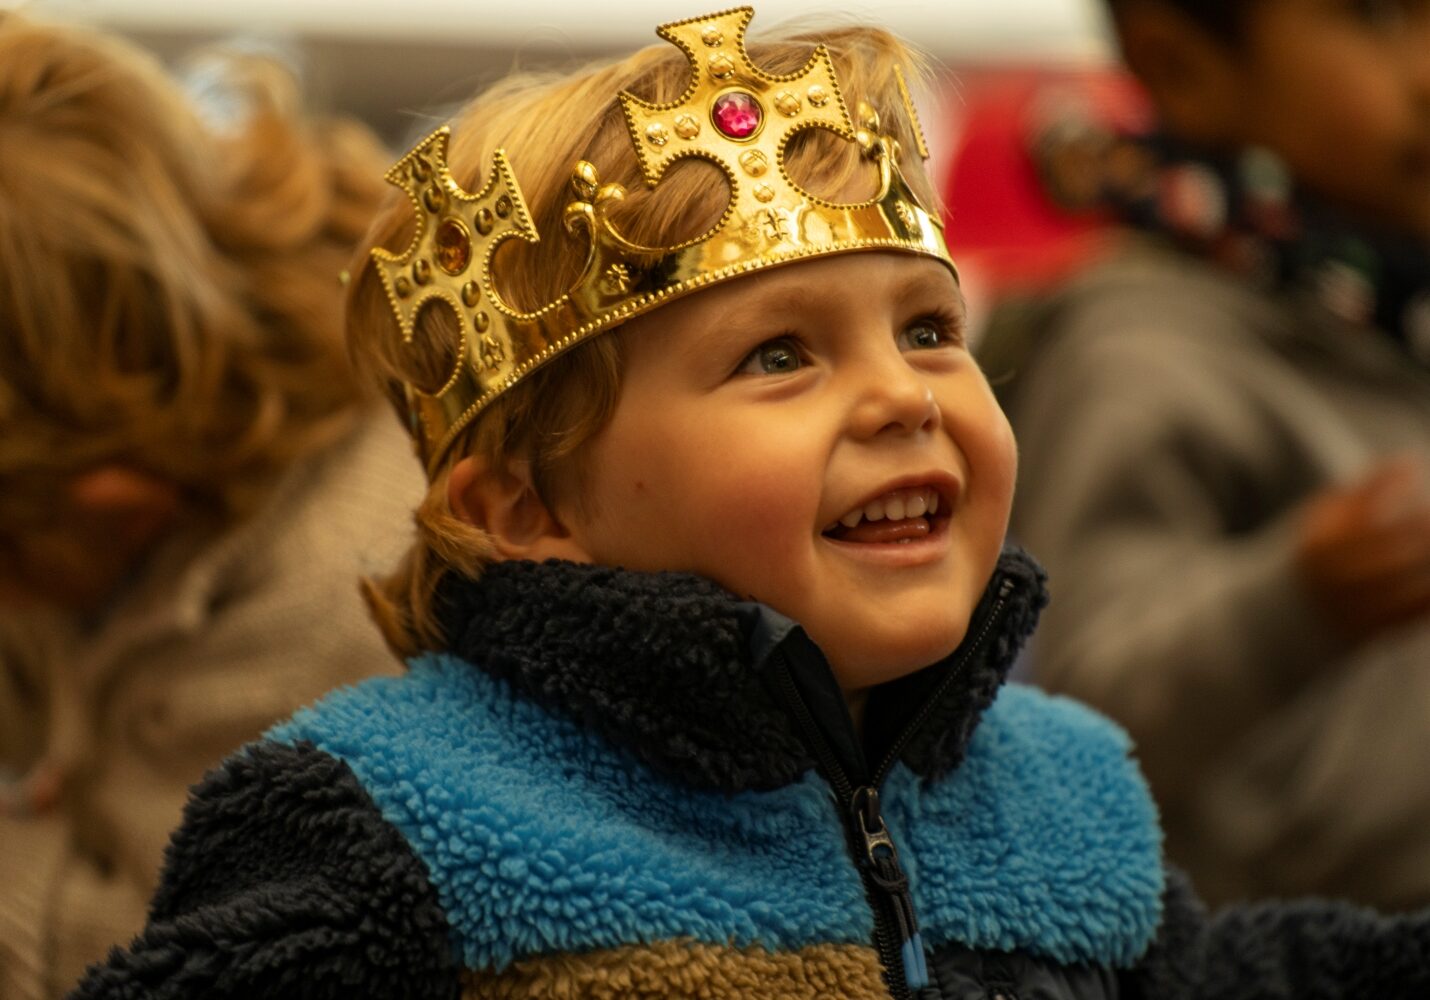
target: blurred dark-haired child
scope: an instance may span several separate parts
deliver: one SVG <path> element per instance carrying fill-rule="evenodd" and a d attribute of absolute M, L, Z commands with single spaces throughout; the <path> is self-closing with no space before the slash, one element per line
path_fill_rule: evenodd
<path fill-rule="evenodd" d="M 1014 533 L 1044 560 L 1057 587 L 1035 657 L 1041 681 L 1108 710 L 1132 731 L 1165 815 L 1170 851 L 1209 897 L 1328 892 L 1396 909 L 1430 902 L 1430 790 L 1417 763 L 1430 759 L 1430 158 L 1430 4 L 1419 0 L 1111 0 L 1124 56 L 1155 104 L 1160 127 L 1146 135 L 1096 131 L 1098 176 L 1054 193 L 1083 192 L 1073 209 L 1110 214 L 1126 226 L 1114 254 L 992 332 L 988 352 L 1022 448 Z M 1056 182 L 1059 144 L 1072 134 L 1086 148 L 1088 134 L 1064 123 L 1032 145 Z"/>

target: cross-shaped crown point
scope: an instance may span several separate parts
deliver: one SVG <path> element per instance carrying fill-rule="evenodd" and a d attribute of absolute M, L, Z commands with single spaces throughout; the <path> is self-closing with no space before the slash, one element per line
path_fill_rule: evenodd
<path fill-rule="evenodd" d="M 416 210 L 417 230 L 407 250 L 399 256 L 378 247 L 372 254 L 405 339 L 411 341 L 416 316 L 431 299 L 446 300 L 457 314 L 467 341 L 484 332 L 491 322 L 490 310 L 503 307 L 486 282 L 490 257 L 504 239 L 517 237 L 533 243 L 540 241 L 503 150 L 496 150 L 485 186 L 474 195 L 464 190 L 452 176 L 446 162 L 451 130 L 444 126 L 424 140 L 390 169 L 385 179 L 406 191 Z"/>
<path fill-rule="evenodd" d="M 767 207 L 791 206 L 810 200 L 809 193 L 797 190 L 782 168 L 783 149 L 790 136 L 805 128 L 824 127 L 850 140 L 856 133 L 836 80 L 828 50 L 818 46 L 804 67 L 790 74 L 770 74 L 754 64 L 745 49 L 745 33 L 754 13 L 751 7 L 742 8 L 661 26 L 657 34 L 681 48 L 691 65 L 691 82 L 680 100 L 657 106 L 625 91 L 619 97 L 646 182 L 654 187 L 671 164 L 682 157 L 698 156 L 714 162 L 726 173 L 732 188 L 731 211 L 748 218 Z"/>

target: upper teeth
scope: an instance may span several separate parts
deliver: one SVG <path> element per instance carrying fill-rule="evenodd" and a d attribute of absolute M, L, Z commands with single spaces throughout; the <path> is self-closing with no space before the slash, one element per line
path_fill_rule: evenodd
<path fill-rule="evenodd" d="M 852 529 L 862 521 L 899 520 L 937 513 L 939 505 L 939 497 L 937 491 L 929 487 L 896 490 L 853 510 L 840 518 L 839 523 Z"/>

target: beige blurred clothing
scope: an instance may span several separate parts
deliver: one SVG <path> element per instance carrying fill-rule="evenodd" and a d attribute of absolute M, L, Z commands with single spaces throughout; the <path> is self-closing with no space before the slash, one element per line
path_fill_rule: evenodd
<path fill-rule="evenodd" d="M 101 622 L 87 630 L 59 616 L 17 615 L 0 623 L 0 767 L 44 781 L 58 778 L 59 797 L 51 809 L 0 809 L 0 1000 L 32 1000 L 63 995 L 86 967 L 141 929 L 170 831 L 177 823 L 190 786 L 227 754 L 333 686 L 401 668 L 366 615 L 356 586 L 359 575 L 389 570 L 410 540 L 413 511 L 424 489 L 420 468 L 397 422 L 386 412 L 371 415 L 349 438 L 292 470 L 262 511 L 217 538 L 172 538 Z M 11 798 L 28 790 L 11 785 Z"/>
<path fill-rule="evenodd" d="M 1430 621 L 1350 652 L 1313 613 L 1293 572 L 1293 521 L 1301 504 L 1320 488 L 1353 480 L 1390 455 L 1413 452 L 1430 462 L 1430 375 L 1381 334 L 1346 325 L 1294 298 L 1275 298 L 1200 262 L 1140 241 L 1036 310 L 992 334 L 994 356 L 1023 358 L 1003 395 L 1022 449 L 1013 534 L 1049 568 L 1053 596 L 1032 654 L 1039 681 L 1092 703 L 1128 726 L 1164 812 L 1170 857 L 1187 867 L 1208 898 L 1316 893 L 1350 897 L 1389 909 L 1430 903 Z M 1012 329 L 1032 333 L 1022 350 L 1008 350 Z M 991 360 L 989 377 L 1005 376 L 1006 361 Z"/>

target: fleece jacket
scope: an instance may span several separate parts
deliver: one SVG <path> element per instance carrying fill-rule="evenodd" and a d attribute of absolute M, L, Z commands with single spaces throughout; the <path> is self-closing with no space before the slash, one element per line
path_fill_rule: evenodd
<path fill-rule="evenodd" d="M 577 998 L 1081 998 L 1423 997 L 1430 994 L 1430 919 L 1390 918 L 1327 903 L 1249 907 L 1208 917 L 1181 877 L 1163 867 L 1157 814 L 1120 729 L 1076 703 L 1003 681 L 1046 600 L 1041 570 L 1025 555 L 1006 551 L 958 651 L 924 670 L 872 692 L 858 737 L 823 655 L 797 624 L 697 577 L 565 564 L 504 563 L 438 594 L 450 651 L 415 659 L 405 677 L 373 680 L 331 695 L 231 758 L 198 788 L 176 836 L 145 933 L 83 980 L 75 1000 L 202 997 Z"/>

